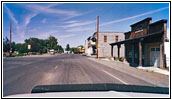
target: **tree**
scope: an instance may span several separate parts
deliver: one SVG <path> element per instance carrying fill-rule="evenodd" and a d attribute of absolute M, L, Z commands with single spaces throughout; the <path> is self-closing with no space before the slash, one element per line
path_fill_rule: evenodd
<path fill-rule="evenodd" d="M 8 38 L 6 36 L 5 40 L 3 37 L 3 52 L 9 52 L 10 50 L 10 42 Z M 11 44 L 12 52 L 14 52 L 16 48 L 16 46 L 15 42 L 12 42 Z"/>
<path fill-rule="evenodd" d="M 66 51 L 70 51 L 70 45 L 68 43 L 66 46 L 66 50 L 65 48 Z"/>
<path fill-rule="evenodd" d="M 58 43 L 56 38 L 53 36 L 51 36 L 47 39 L 49 39 L 48 46 L 49 49 L 55 49 L 57 45 L 57 43 Z"/>
<path fill-rule="evenodd" d="M 63 46 L 57 45 L 55 49 L 55 51 L 56 49 L 58 53 L 60 53 L 64 52 L 63 48 L 61 47 Z"/>
<path fill-rule="evenodd" d="M 70 49 L 71 54 L 72 52 L 75 53 L 79 53 L 79 49 L 74 47 Z"/>
<path fill-rule="evenodd" d="M 18 43 L 17 45 L 16 43 L 16 50 L 20 53 L 27 53 L 28 51 L 27 45 L 28 46 L 26 43 L 22 44 Z"/>
<path fill-rule="evenodd" d="M 39 52 L 40 51 L 40 47 L 39 43 L 33 43 L 35 42 L 31 43 L 31 50 L 29 51 L 34 52 Z"/>
<path fill-rule="evenodd" d="M 49 49 L 54 49 L 58 51 L 59 52 L 64 52 L 62 47 L 59 45 L 56 44 L 58 43 L 56 38 L 54 36 L 50 36 L 48 39 L 44 39 L 32 38 L 26 39 L 24 44 L 18 44 L 16 45 L 14 51 L 15 49 L 20 53 L 35 52 L 43 53 L 47 53 L 48 49 L 51 50 Z M 31 49 L 29 51 L 28 49 L 28 45 L 31 45 Z"/>
<path fill-rule="evenodd" d="M 13 42 L 11 43 L 12 51 L 13 53 L 16 49 L 16 45 L 15 42 Z"/>
<path fill-rule="evenodd" d="M 9 52 L 10 50 L 10 42 L 8 38 L 6 36 L 5 39 L 3 37 L 3 52 Z"/>

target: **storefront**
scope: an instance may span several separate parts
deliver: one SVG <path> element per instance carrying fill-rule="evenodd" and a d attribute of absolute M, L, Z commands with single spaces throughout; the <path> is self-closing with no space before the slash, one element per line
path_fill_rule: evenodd
<path fill-rule="evenodd" d="M 164 67 L 166 66 L 165 61 L 166 57 L 164 52 L 165 46 L 164 48 L 164 44 L 166 40 L 166 34 L 167 30 L 166 26 L 167 20 L 161 20 L 157 22 L 153 23 L 151 23 L 152 18 L 147 18 L 143 20 L 132 25 L 131 26 L 131 31 L 129 32 L 124 33 L 125 35 L 125 40 L 120 42 L 112 43 L 110 44 L 112 48 L 115 46 L 120 47 L 121 43 L 125 45 L 125 57 L 127 62 L 130 63 L 131 66 L 149 66 Z M 117 56 L 120 57 L 120 56 L 121 55 Z"/>

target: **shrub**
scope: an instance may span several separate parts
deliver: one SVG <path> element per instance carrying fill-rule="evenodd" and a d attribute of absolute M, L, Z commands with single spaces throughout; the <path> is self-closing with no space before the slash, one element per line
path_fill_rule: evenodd
<path fill-rule="evenodd" d="M 24 56 L 24 53 L 18 53 L 20 54 L 16 55 L 17 56 Z"/>

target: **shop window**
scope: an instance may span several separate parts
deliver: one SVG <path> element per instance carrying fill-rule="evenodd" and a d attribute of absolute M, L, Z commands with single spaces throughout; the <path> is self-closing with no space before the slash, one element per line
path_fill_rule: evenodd
<path fill-rule="evenodd" d="M 151 48 L 151 51 L 155 51 L 155 48 Z"/>
<path fill-rule="evenodd" d="M 160 51 L 160 48 L 156 48 L 156 51 Z"/>
<path fill-rule="evenodd" d="M 107 36 L 104 36 L 104 42 L 107 42 Z"/>

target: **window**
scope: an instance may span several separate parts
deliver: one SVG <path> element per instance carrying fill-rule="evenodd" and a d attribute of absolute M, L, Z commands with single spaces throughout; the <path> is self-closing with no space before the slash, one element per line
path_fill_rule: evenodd
<path fill-rule="evenodd" d="M 104 42 L 107 42 L 107 36 L 104 36 Z"/>
<path fill-rule="evenodd" d="M 155 48 L 151 48 L 151 51 L 155 51 Z"/>
<path fill-rule="evenodd" d="M 160 51 L 160 48 L 156 48 L 156 51 Z"/>
<path fill-rule="evenodd" d="M 118 42 L 118 35 L 116 35 L 115 42 Z"/>
<path fill-rule="evenodd" d="M 160 51 L 160 48 L 151 48 L 151 51 Z"/>

